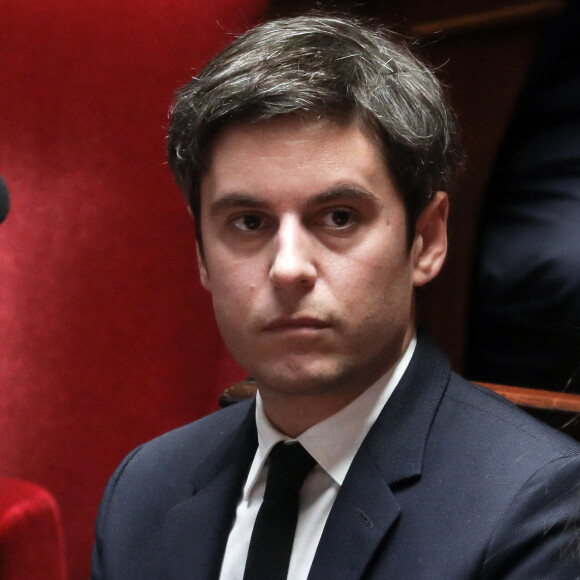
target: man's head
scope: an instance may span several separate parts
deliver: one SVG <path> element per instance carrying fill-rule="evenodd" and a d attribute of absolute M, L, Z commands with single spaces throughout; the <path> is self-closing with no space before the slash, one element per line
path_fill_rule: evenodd
<path fill-rule="evenodd" d="M 428 67 L 416 58 L 404 43 L 390 33 L 341 17 L 312 15 L 268 22 L 242 35 L 213 60 L 187 85 L 178 91 L 172 111 L 168 142 L 168 160 L 177 182 L 187 199 L 195 219 L 198 242 L 203 253 L 201 224 L 199 218 L 201 176 L 209 168 L 211 144 L 217 135 L 227 127 L 239 122 L 264 120 L 286 115 L 299 115 L 329 119 L 343 125 L 355 120 L 362 129 L 376 140 L 403 199 L 406 210 L 408 242 L 412 242 L 415 221 L 435 191 L 447 189 L 459 159 L 454 120 L 444 101 L 440 85 Z"/>
<path fill-rule="evenodd" d="M 442 100 L 440 88 L 430 71 L 392 38 L 344 19 L 305 17 L 268 23 L 242 36 L 204 69 L 197 79 L 178 92 L 169 132 L 169 159 L 176 178 L 187 197 L 196 220 L 202 284 L 210 291 L 220 332 L 236 360 L 257 380 L 267 415 L 284 432 L 295 435 L 345 406 L 394 366 L 414 334 L 414 289 L 436 277 L 445 259 L 448 200 L 444 191 L 456 160 L 453 123 Z"/>

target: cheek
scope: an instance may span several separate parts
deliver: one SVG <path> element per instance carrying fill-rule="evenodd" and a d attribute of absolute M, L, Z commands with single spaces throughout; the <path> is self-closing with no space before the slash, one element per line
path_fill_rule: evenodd
<path fill-rule="evenodd" d="M 236 329 L 242 330 L 242 326 L 246 324 L 252 316 L 258 294 L 259 283 L 257 273 L 247 264 L 231 263 L 226 266 L 210 268 L 211 284 L 211 292 L 216 319 L 220 328 L 224 332 L 236 332 Z"/>
<path fill-rule="evenodd" d="M 336 283 L 340 285 L 342 297 L 351 313 L 365 313 L 361 316 L 366 320 L 370 320 L 374 317 L 395 317 L 408 312 L 413 293 L 412 278 L 412 271 L 409 260 L 401 256 L 389 259 L 389 253 L 386 252 L 379 256 L 366 257 L 351 264 L 344 270 L 349 274 L 336 277 Z"/>
<path fill-rule="evenodd" d="M 224 288 L 221 292 L 212 294 L 213 306 L 215 318 L 221 335 L 229 349 L 235 354 L 239 347 L 240 342 L 243 342 L 243 338 L 246 328 L 246 323 L 249 311 L 248 302 L 239 290 L 236 292 L 232 292 Z"/>
<path fill-rule="evenodd" d="M 254 288 L 251 282 L 235 276 L 230 276 L 220 281 L 212 280 L 212 297 L 215 309 L 223 310 L 231 316 L 235 316 L 240 311 L 246 311 L 254 293 Z"/>

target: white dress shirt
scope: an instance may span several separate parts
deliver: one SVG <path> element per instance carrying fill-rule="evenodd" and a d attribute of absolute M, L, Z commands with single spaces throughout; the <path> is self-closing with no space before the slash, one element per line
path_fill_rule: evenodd
<path fill-rule="evenodd" d="M 288 578 L 292 580 L 306 580 L 329 513 L 356 453 L 407 368 L 417 343 L 414 337 L 403 356 L 394 367 L 346 407 L 330 417 L 311 427 L 294 440 L 290 439 L 275 428 L 265 415 L 261 398 L 257 394 L 256 419 L 258 435 L 258 447 L 243 489 L 242 497 L 237 507 L 235 519 L 229 536 L 221 569 L 219 580 L 242 580 L 253 526 L 264 495 L 268 469 L 267 458 L 274 445 L 280 441 L 299 441 L 318 463 L 307 477 L 301 490 L 298 519 L 289 567 Z"/>

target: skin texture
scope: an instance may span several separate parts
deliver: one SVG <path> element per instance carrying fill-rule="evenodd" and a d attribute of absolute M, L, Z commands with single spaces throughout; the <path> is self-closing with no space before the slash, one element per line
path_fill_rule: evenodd
<path fill-rule="evenodd" d="M 354 122 L 342 125 L 329 120 L 292 117 L 241 123 L 225 129 L 213 142 L 210 166 L 201 183 L 201 226 L 205 257 L 199 259 L 202 285 L 211 292 L 218 326 L 230 351 L 247 372 L 257 380 L 266 413 L 275 426 L 293 437 L 347 405 L 391 367 L 403 353 L 414 333 L 414 287 L 423 285 L 438 274 L 446 255 L 447 194 L 437 192 L 418 220 L 414 241 L 410 249 L 406 240 L 404 206 L 377 144 Z"/>

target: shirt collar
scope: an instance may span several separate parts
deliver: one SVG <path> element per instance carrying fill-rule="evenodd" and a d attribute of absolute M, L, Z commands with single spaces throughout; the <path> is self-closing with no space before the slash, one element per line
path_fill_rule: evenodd
<path fill-rule="evenodd" d="M 416 338 L 413 337 L 404 354 L 391 369 L 347 406 L 335 414 L 308 429 L 296 439 L 292 440 L 274 427 L 264 413 L 262 400 L 258 392 L 256 399 L 256 421 L 258 436 L 258 447 L 257 454 L 250 470 L 245 488 L 245 497 L 250 494 L 274 445 L 282 441 L 299 441 L 318 463 L 338 485 L 342 485 L 351 464 L 361 444 L 397 385 L 408 366 L 416 346 Z"/>

